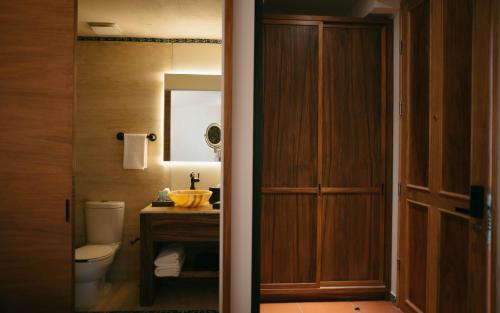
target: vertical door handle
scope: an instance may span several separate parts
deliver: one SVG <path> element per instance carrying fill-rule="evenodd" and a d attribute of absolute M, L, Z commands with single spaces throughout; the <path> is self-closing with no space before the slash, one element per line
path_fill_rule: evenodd
<path fill-rule="evenodd" d="M 456 207 L 456 211 L 465 214 L 469 215 L 475 218 L 481 218 L 484 216 L 484 212 L 486 203 L 486 198 L 485 187 L 478 185 L 472 185 L 470 188 L 470 209 Z"/>
<path fill-rule="evenodd" d="M 65 218 L 66 222 L 70 223 L 70 201 L 71 200 L 67 199 L 65 201 Z"/>

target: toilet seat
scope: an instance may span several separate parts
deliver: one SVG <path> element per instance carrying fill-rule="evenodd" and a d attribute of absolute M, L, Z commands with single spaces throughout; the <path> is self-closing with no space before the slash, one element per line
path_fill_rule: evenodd
<path fill-rule="evenodd" d="M 115 249 L 112 245 L 85 245 L 75 250 L 75 262 L 96 262 L 113 256 Z"/>

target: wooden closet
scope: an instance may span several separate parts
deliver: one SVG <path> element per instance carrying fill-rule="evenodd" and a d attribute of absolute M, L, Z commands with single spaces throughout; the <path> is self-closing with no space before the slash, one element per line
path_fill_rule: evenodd
<path fill-rule="evenodd" d="M 382 19 L 360 19 L 301 16 L 267 16 L 264 21 L 262 37 L 262 74 L 261 157 L 260 234 L 261 300 L 269 301 L 307 299 L 382 298 L 388 292 L 389 276 L 392 157 L 392 114 L 391 69 L 392 31 L 389 21 Z"/>

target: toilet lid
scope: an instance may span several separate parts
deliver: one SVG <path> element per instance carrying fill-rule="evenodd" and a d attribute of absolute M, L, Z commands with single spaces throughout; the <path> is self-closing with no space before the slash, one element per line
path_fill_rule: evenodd
<path fill-rule="evenodd" d="M 97 259 L 105 257 L 110 255 L 113 251 L 112 247 L 107 245 L 85 245 L 75 250 L 75 260 L 78 261 Z"/>

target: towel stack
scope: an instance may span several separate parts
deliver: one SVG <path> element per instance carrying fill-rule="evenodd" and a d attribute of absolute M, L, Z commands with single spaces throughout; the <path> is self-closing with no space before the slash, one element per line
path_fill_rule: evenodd
<path fill-rule="evenodd" d="M 154 263 L 156 267 L 155 270 L 155 275 L 158 277 L 179 277 L 185 258 L 185 254 L 184 247 L 178 244 L 164 245 L 156 258 Z"/>

